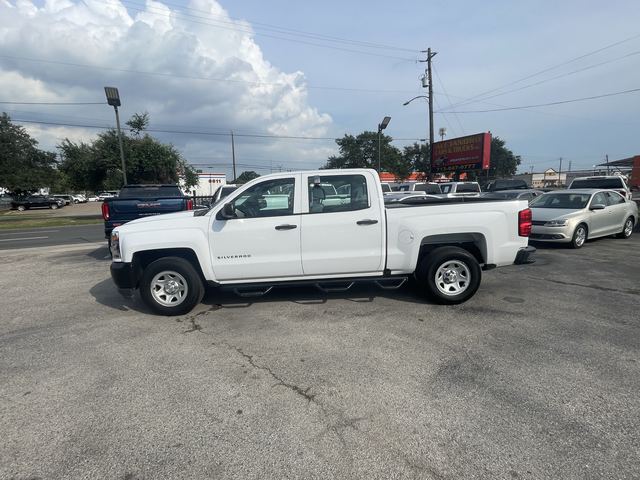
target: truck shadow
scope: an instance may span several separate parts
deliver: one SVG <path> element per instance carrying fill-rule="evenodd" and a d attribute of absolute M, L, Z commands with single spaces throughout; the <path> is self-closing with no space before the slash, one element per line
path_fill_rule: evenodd
<path fill-rule="evenodd" d="M 428 300 L 424 299 L 415 289 L 408 285 L 404 285 L 398 289 L 393 291 L 382 290 L 374 285 L 364 284 L 355 286 L 345 292 L 323 292 L 314 287 L 308 286 L 280 287 L 274 288 L 263 296 L 246 298 L 239 296 L 233 292 L 225 291 L 209 286 L 201 303 L 206 306 L 231 309 L 246 308 L 262 304 L 277 302 L 288 302 L 303 305 L 321 305 L 333 300 L 344 300 L 357 303 L 372 303 L 377 298 L 388 298 L 398 301 L 425 304 L 431 304 Z M 122 312 L 131 311 L 147 314 L 152 314 L 140 298 L 137 292 L 131 297 L 126 297 L 120 294 L 110 278 L 96 284 L 90 289 L 90 293 L 98 303 Z"/>

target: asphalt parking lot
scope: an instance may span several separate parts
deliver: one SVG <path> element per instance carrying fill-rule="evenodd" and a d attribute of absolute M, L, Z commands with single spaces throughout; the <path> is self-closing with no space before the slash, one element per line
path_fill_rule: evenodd
<path fill-rule="evenodd" d="M 486 271 L 480 291 L 466 304 L 448 307 L 429 304 L 406 289 L 390 293 L 368 286 L 349 293 L 326 295 L 311 289 L 286 289 L 250 301 L 212 290 L 195 313 L 175 319 L 148 315 L 139 299 L 122 299 L 109 279 L 107 252 L 102 243 L 2 251 L 0 315 L 0 478 L 30 479 L 69 478 L 151 479 L 162 478 L 290 478 L 551 479 L 640 478 L 640 233 L 627 240 L 603 239 L 590 242 L 581 250 L 539 246 L 536 264 Z"/>

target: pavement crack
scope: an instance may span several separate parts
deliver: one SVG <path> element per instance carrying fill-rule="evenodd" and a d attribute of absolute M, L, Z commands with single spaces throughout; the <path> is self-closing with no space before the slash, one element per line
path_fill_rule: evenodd
<path fill-rule="evenodd" d="M 185 319 L 191 326 L 190 328 L 182 332 L 184 334 L 193 332 L 197 331 L 203 333 L 207 333 L 202 330 L 202 327 L 196 320 L 198 317 L 206 315 L 211 312 L 219 309 L 220 307 L 217 305 L 215 305 L 210 308 L 206 310 L 201 311 L 194 314 L 185 318 Z M 178 319 L 177 322 L 182 322 L 182 319 Z"/>
<path fill-rule="evenodd" d="M 253 355 L 250 355 L 245 352 L 239 347 L 226 343 L 223 343 L 229 348 L 234 350 L 249 362 L 250 365 L 255 368 L 267 372 L 271 377 L 277 381 L 276 386 L 282 386 L 292 391 L 309 402 L 319 405 L 315 399 L 315 395 L 309 393 L 312 387 L 308 387 L 305 389 L 292 383 L 286 381 L 278 375 L 269 367 L 256 363 Z"/>
<path fill-rule="evenodd" d="M 587 285 L 573 282 L 569 282 L 555 279 L 547 278 L 543 278 L 532 276 L 527 277 L 538 280 L 542 280 L 553 283 L 562 285 L 571 286 L 576 286 L 585 288 L 589 288 L 601 291 L 621 293 L 636 295 L 640 295 L 640 290 L 634 289 L 622 289 L 607 287 L 599 286 L 601 285 L 591 284 Z"/>

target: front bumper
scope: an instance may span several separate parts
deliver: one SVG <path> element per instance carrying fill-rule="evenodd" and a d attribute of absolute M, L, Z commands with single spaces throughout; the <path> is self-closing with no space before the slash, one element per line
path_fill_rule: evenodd
<path fill-rule="evenodd" d="M 533 257 L 536 251 L 536 247 L 528 246 L 527 247 L 521 248 L 518 252 L 515 259 L 514 264 L 518 265 L 534 263 L 536 261 Z"/>
<path fill-rule="evenodd" d="M 139 276 L 134 264 L 123 262 L 112 262 L 110 269 L 111 276 L 114 282 L 119 289 L 129 290 L 137 288 Z"/>
<path fill-rule="evenodd" d="M 530 240 L 550 242 L 570 242 L 573 234 L 571 225 L 559 227 L 549 227 L 533 225 L 530 236 L 529 235 Z"/>

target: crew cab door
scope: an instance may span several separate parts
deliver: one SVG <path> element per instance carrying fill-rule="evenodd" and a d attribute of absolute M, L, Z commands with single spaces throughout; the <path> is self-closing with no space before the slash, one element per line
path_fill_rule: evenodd
<path fill-rule="evenodd" d="M 318 175 L 302 174 L 303 196 L 303 208 L 301 237 L 302 265 L 304 275 L 354 274 L 358 273 L 381 272 L 384 267 L 384 213 L 377 181 L 371 173 L 361 174 L 338 174 Z"/>
<path fill-rule="evenodd" d="M 300 175 L 293 175 L 287 177 L 265 180 L 255 184 L 247 189 L 232 193 L 228 199 L 224 199 L 214 213 L 209 236 L 209 242 L 212 259 L 212 268 L 218 281 L 247 281 L 277 277 L 294 277 L 302 275 L 300 244 Z M 223 218 L 222 209 L 225 204 L 230 204 L 234 213 L 233 218 Z"/>

